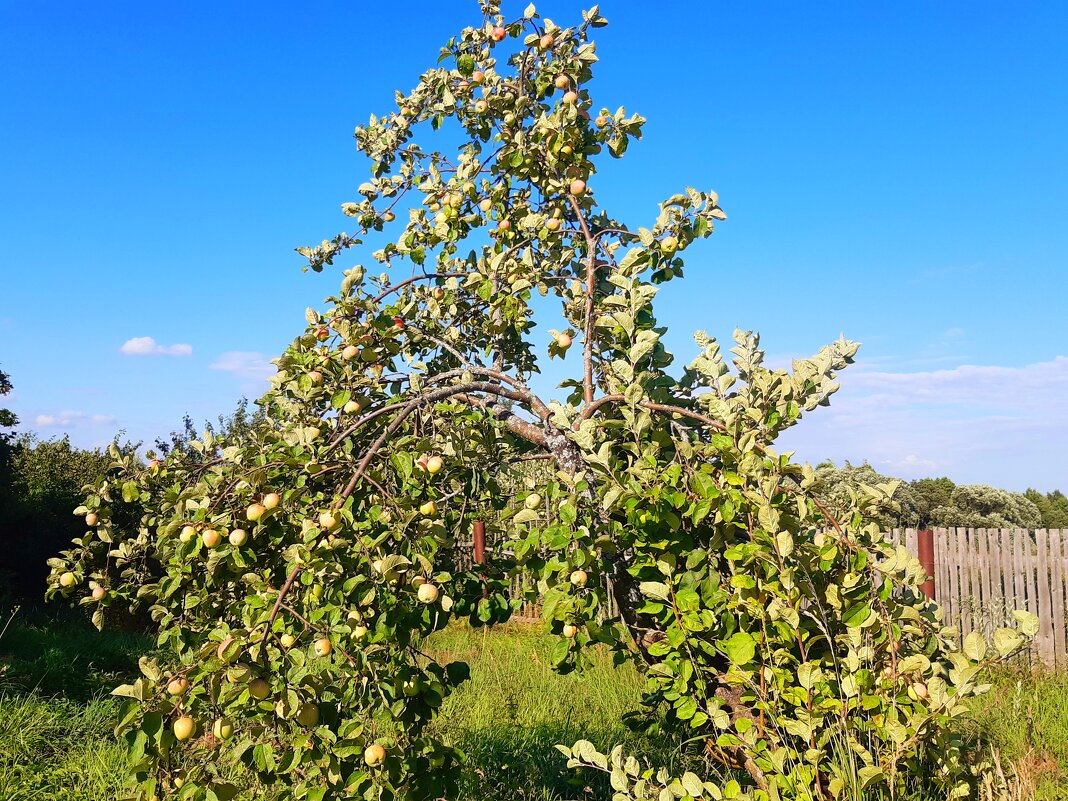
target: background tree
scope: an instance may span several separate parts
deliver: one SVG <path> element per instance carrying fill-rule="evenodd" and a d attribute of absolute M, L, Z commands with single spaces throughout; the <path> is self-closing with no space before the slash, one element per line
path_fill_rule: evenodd
<path fill-rule="evenodd" d="M 1068 528 L 1068 498 L 1060 490 L 1055 490 L 1044 495 L 1033 489 L 1028 489 L 1024 494 L 1027 500 L 1033 503 L 1039 511 L 1042 526 L 1048 529 L 1063 529 Z"/>
<path fill-rule="evenodd" d="M 630 227 L 598 206 L 593 187 L 603 154 L 620 158 L 642 130 L 643 117 L 594 105 L 588 90 L 597 58 L 590 31 L 606 23 L 594 7 L 570 28 L 539 17 L 533 6 L 510 22 L 483 1 L 484 21 L 448 41 L 438 61 L 392 111 L 356 129 L 357 147 L 372 160 L 371 177 L 342 208 L 359 229 L 301 250 L 314 271 L 330 267 L 370 231 L 387 231 L 373 271 L 358 264 L 345 270 L 340 292 L 307 314 L 308 327 L 279 358 L 259 422 L 231 436 L 209 433 L 148 466 L 114 449 L 114 471 L 79 507 L 91 529 L 53 564 L 49 593 L 82 597 L 100 611 L 111 604 L 147 604 L 158 622 L 163 661 L 142 660 L 142 677 L 115 692 L 131 699 L 121 716 L 140 797 L 178 793 L 182 799 L 229 798 L 241 784 L 276 784 L 283 798 L 434 799 L 452 794 L 460 756 L 428 726 L 449 690 L 468 676 L 465 664 L 434 664 L 420 650 L 422 638 L 461 617 L 478 626 L 509 616 L 508 571 L 524 568 L 537 574 L 546 625 L 561 636 L 551 657 L 561 671 L 581 666 L 587 645 L 601 643 L 646 669 L 648 722 L 681 733 L 723 768 L 705 778 L 644 770 L 618 748 L 609 758 L 584 741 L 565 751 L 573 764 L 611 771 L 617 798 L 804 798 L 841 789 L 846 778 L 834 754 L 847 750 L 872 793 L 900 786 L 907 774 L 965 796 L 971 767 L 955 724 L 967 698 L 981 691 L 979 669 L 1024 644 L 1017 630 L 999 629 L 992 647 L 976 634 L 960 650 L 916 585 L 923 572 L 909 555 L 886 544 L 870 518 L 894 491 L 890 484 L 866 488 L 839 515 L 811 493 L 814 472 L 773 451 L 775 436 L 829 399 L 858 346 L 842 339 L 788 371 L 766 369 L 756 335 L 737 331 L 731 369 L 714 339 L 700 333 L 691 365 L 674 373 L 652 305 L 660 285 L 683 275 L 682 253 L 725 217 L 715 193 L 688 189 L 661 202 L 649 227 Z M 455 545 L 472 521 L 493 514 L 516 555 L 482 570 L 464 570 Z M 561 398 L 542 398 L 529 383 L 542 361 L 575 349 Z M 537 459 L 552 466 L 544 484 L 508 497 L 499 484 L 511 465 Z M 535 342 L 535 293 L 558 302 L 562 328 Z M 125 536 L 111 522 L 118 499 L 146 508 L 136 535 Z M 449 155 L 415 143 L 415 129 L 448 129 Z M 602 620 L 608 576 L 622 617 Z"/>

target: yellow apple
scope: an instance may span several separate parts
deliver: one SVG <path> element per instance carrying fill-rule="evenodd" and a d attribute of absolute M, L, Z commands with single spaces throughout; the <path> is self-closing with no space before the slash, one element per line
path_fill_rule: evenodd
<path fill-rule="evenodd" d="M 228 538 L 231 545 L 239 547 L 245 544 L 248 538 L 247 532 L 243 529 L 237 528 L 230 533 Z"/>
<path fill-rule="evenodd" d="M 437 507 L 435 502 L 432 500 L 421 505 L 419 508 L 421 514 L 426 517 L 434 517 L 437 513 Z"/>
<path fill-rule="evenodd" d="M 281 499 L 279 494 L 275 492 L 270 492 L 263 496 L 262 503 L 263 507 L 267 510 L 272 510 L 278 507 Z"/>
<path fill-rule="evenodd" d="M 67 571 L 60 575 L 59 580 L 60 585 L 65 588 L 73 587 L 77 582 L 77 577 L 73 572 Z"/>
<path fill-rule="evenodd" d="M 253 522 L 259 521 L 262 518 L 266 511 L 266 507 L 260 503 L 256 502 L 247 507 L 246 514 L 247 519 Z"/>
<path fill-rule="evenodd" d="M 296 640 L 294 636 L 288 633 L 283 633 L 279 638 L 281 646 L 287 649 L 291 647 L 295 644 Z"/>
<path fill-rule="evenodd" d="M 588 579 L 588 575 L 585 570 L 577 569 L 570 574 L 570 583 L 577 587 L 584 587 L 587 583 Z"/>
<path fill-rule="evenodd" d="M 428 457 L 425 468 L 429 474 L 434 475 L 441 471 L 444 463 L 440 456 L 434 456 Z"/>
<path fill-rule="evenodd" d="M 536 509 L 542 504 L 542 497 L 536 492 L 532 492 L 524 499 L 524 505 L 527 509 L 532 510 Z"/>
<path fill-rule="evenodd" d="M 579 628 L 573 624 L 568 623 L 563 626 L 562 632 L 564 637 L 570 639 L 575 637 Z"/>
<path fill-rule="evenodd" d="M 376 743 L 367 747 L 364 752 L 364 759 L 366 764 L 370 767 L 374 767 L 380 764 L 384 760 L 386 753 L 382 745 Z"/>
<path fill-rule="evenodd" d="M 87 526 L 95 526 L 98 521 L 98 514 L 91 512 L 85 515 L 85 522 Z"/>
<path fill-rule="evenodd" d="M 172 729 L 177 740 L 182 741 L 188 740 L 194 733 L 196 726 L 195 721 L 190 716 L 182 716 L 174 721 Z"/>
<path fill-rule="evenodd" d="M 191 525 L 186 525 L 181 530 L 179 537 L 180 541 L 184 543 L 191 542 L 197 535 L 197 529 Z"/>
<path fill-rule="evenodd" d="M 352 360 L 356 358 L 360 355 L 360 349 L 354 345 L 348 345 L 343 350 L 341 355 L 344 360 Z"/>
<path fill-rule="evenodd" d="M 173 696 L 184 696 L 188 691 L 190 686 L 188 681 L 184 676 L 172 679 L 167 686 L 167 692 Z"/>
<path fill-rule="evenodd" d="M 232 722 L 226 718 L 219 718 L 214 722 L 213 729 L 213 734 L 216 739 L 223 740 L 229 739 L 234 734 L 234 727 Z"/>
<path fill-rule="evenodd" d="M 209 549 L 217 547 L 221 542 L 221 535 L 214 529 L 207 529 L 202 533 L 201 538 L 204 545 Z"/>
<path fill-rule="evenodd" d="M 317 656 L 322 657 L 329 655 L 332 651 L 333 646 L 331 640 L 325 636 L 316 640 L 314 644 L 314 652 Z"/>
<path fill-rule="evenodd" d="M 417 594 L 418 599 L 421 603 L 428 604 L 434 603 L 439 598 L 439 589 L 433 584 L 429 583 L 425 583 L 418 587 Z"/>

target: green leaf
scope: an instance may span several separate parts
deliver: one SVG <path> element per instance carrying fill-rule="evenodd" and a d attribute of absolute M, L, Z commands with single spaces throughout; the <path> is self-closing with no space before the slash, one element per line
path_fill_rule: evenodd
<path fill-rule="evenodd" d="M 1013 615 L 1019 626 L 1020 632 L 1026 637 L 1034 637 L 1039 632 L 1039 618 L 1031 612 L 1020 610 L 1014 610 Z"/>
<path fill-rule="evenodd" d="M 872 611 L 870 605 L 866 603 L 857 603 L 849 608 L 843 616 L 843 622 L 848 627 L 858 627 L 863 625 L 871 615 Z"/>
<path fill-rule="evenodd" d="M 747 664 L 753 660 L 756 650 L 756 641 L 747 632 L 736 632 L 723 643 L 723 650 L 732 663 L 739 666 Z"/>
<path fill-rule="evenodd" d="M 993 644 L 998 653 L 1002 657 L 1006 657 L 1018 649 L 1023 642 L 1023 639 L 1017 631 L 1009 628 L 998 628 L 993 635 Z"/>
<path fill-rule="evenodd" d="M 670 591 L 667 585 L 661 582 L 644 581 L 639 583 L 639 589 L 642 595 L 659 600 L 666 601 L 670 601 Z"/>
<path fill-rule="evenodd" d="M 987 647 L 987 643 L 983 635 L 977 631 L 973 631 L 966 638 L 963 645 L 963 650 L 966 656 L 970 659 L 977 662 L 982 660 L 986 653 Z"/>

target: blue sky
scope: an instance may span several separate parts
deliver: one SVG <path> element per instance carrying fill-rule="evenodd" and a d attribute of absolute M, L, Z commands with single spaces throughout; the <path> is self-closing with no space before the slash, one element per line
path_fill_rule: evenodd
<path fill-rule="evenodd" d="M 813 414 L 783 440 L 804 459 L 870 460 L 880 471 L 903 476 L 937 475 L 1013 488 L 1067 489 L 1068 300 L 1068 64 L 1062 55 L 1068 8 L 1064 3 L 923 2 L 846 4 L 609 2 L 600 5 L 612 24 L 599 32 L 595 101 L 646 115 L 646 135 L 621 162 L 604 163 L 595 187 L 602 203 L 634 226 L 650 220 L 657 202 L 686 185 L 717 190 L 730 217 L 711 239 L 688 252 L 687 279 L 663 290 L 658 310 L 680 362 L 693 355 L 690 333 L 699 327 L 727 341 L 734 327 L 757 329 L 776 363 L 813 352 L 842 333 L 864 344 L 831 408 Z M 347 228 L 339 209 L 367 174 L 350 138 L 353 126 L 392 106 L 392 89 L 410 89 L 448 36 L 478 17 L 475 0 L 287 3 L 0 2 L 0 367 L 11 374 L 23 428 L 93 446 L 122 431 L 146 441 L 175 427 L 185 411 L 200 420 L 230 410 L 240 396 L 260 393 L 264 366 L 303 326 L 303 310 L 334 290 L 339 274 L 305 275 L 293 249 Z M 578 17 L 579 3 L 541 3 L 538 10 L 562 24 Z M 509 2 L 505 11 L 517 16 L 526 2 Z"/>

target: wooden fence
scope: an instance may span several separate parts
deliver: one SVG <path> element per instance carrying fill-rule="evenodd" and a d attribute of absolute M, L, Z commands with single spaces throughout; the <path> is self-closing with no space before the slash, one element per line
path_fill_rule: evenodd
<path fill-rule="evenodd" d="M 989 636 L 995 628 L 1012 624 L 1012 611 L 1018 608 L 1039 616 L 1040 628 L 1031 652 L 1031 659 L 1050 667 L 1068 668 L 1068 529 L 1036 529 L 935 528 L 933 532 L 934 550 L 934 597 L 944 610 L 947 624 L 957 628 L 962 638 L 974 630 Z M 911 554 L 917 554 L 917 531 L 912 529 L 894 531 L 892 538 L 905 544 Z"/>
<path fill-rule="evenodd" d="M 1068 529 L 1033 529 L 935 528 L 933 532 L 934 550 L 934 597 L 944 610 L 946 624 L 959 630 L 961 640 L 974 630 L 989 637 L 995 628 L 1013 625 L 1012 610 L 1023 609 L 1039 617 L 1040 629 L 1028 658 L 1034 663 L 1057 668 L 1068 668 Z M 918 535 L 915 529 L 895 530 L 890 535 L 892 540 L 904 544 L 912 555 L 918 554 Z M 513 598 L 530 598 L 535 579 L 521 573 L 513 578 Z M 536 601 L 526 600 L 515 616 L 521 619 L 537 618 L 540 611 Z M 604 611 L 607 617 L 616 615 L 610 582 L 606 579 L 608 606 Z M 471 540 L 457 543 L 459 553 L 472 554 Z M 503 544 L 490 541 L 486 544 L 490 552 Z"/>

